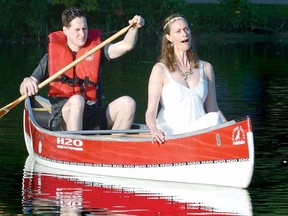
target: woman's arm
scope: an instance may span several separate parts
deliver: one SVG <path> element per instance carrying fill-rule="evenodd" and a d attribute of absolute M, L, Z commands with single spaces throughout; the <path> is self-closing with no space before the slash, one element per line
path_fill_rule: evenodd
<path fill-rule="evenodd" d="M 215 78 L 213 66 L 208 62 L 203 62 L 204 66 L 204 72 L 208 80 L 208 93 L 207 97 L 205 101 L 205 108 L 207 112 L 218 112 L 223 122 L 225 122 L 227 121 L 225 117 L 221 111 L 218 106 L 216 93 L 215 82 Z"/>
<path fill-rule="evenodd" d="M 155 139 L 158 143 L 163 143 L 165 139 L 165 137 L 162 131 L 158 129 L 156 124 L 156 120 L 158 109 L 159 104 L 162 91 L 162 89 L 164 81 L 164 76 L 165 74 L 163 69 L 159 64 L 155 64 L 153 68 L 150 75 L 148 86 L 148 103 L 146 112 L 145 117 L 146 123 L 150 130 L 152 137 L 152 143 Z"/>

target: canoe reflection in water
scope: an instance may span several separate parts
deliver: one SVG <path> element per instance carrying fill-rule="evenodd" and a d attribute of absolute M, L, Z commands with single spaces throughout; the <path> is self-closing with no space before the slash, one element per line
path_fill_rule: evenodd
<path fill-rule="evenodd" d="M 29 156 L 25 163 L 23 178 L 23 214 L 44 214 L 71 215 L 184 215 L 188 214 L 197 215 L 252 215 L 252 210 L 250 198 L 248 192 L 244 189 L 225 187 L 169 182 L 132 179 L 100 176 L 75 173 L 44 166 L 36 163 L 34 156 Z"/>

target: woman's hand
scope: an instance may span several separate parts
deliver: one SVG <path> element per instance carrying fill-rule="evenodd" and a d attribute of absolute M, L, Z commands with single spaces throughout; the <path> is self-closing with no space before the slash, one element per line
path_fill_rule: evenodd
<path fill-rule="evenodd" d="M 156 141 L 160 144 L 163 144 L 165 141 L 165 136 L 163 132 L 160 130 L 158 129 L 154 131 L 151 131 L 152 138 L 152 142 L 153 144 L 155 140 Z"/>

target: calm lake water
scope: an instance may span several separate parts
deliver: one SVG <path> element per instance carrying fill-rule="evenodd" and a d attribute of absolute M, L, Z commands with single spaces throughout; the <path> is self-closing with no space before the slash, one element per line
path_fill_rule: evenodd
<path fill-rule="evenodd" d="M 288 37 L 278 36 L 236 37 L 215 37 L 211 38 L 199 37 L 196 41 L 196 48 L 201 59 L 206 60 L 212 63 L 215 69 L 218 104 L 228 120 L 248 115 L 252 117 L 255 146 L 255 167 L 252 181 L 250 186 L 247 190 L 168 183 L 160 184 L 156 182 L 126 181 L 116 178 L 69 176 L 57 170 L 47 170 L 31 161 L 26 150 L 22 129 L 22 122 L 23 102 L 0 119 L 0 214 L 13 215 L 17 214 L 62 215 L 182 215 L 190 214 L 197 215 L 288 215 L 288 164 L 284 163 L 288 160 L 288 120 L 287 116 L 288 94 Z M 139 44 L 136 49 L 118 60 L 109 62 L 105 65 L 103 90 L 104 94 L 104 103 L 108 102 L 121 95 L 130 95 L 136 100 L 137 104 L 136 122 L 144 122 L 144 117 L 147 101 L 147 85 L 149 74 L 157 56 L 158 44 Z M 6 105 L 19 97 L 19 85 L 23 78 L 31 73 L 44 53 L 45 47 L 34 45 L 14 45 L 0 45 L 0 108 Z M 43 89 L 40 93 L 45 95 L 47 89 Z M 47 175 L 48 171 L 54 174 Z"/>

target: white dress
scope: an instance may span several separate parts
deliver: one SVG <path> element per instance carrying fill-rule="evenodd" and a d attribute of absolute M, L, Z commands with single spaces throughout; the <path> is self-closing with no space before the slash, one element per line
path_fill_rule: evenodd
<path fill-rule="evenodd" d="M 193 88 L 189 88 L 181 84 L 175 80 L 173 78 L 167 67 L 164 64 L 160 63 L 168 77 L 169 81 L 163 88 L 161 96 L 161 108 L 158 114 L 156 122 L 157 122 L 157 127 L 164 132 L 165 135 L 171 135 L 180 134 L 197 130 L 216 125 L 222 122 L 221 118 L 217 112 L 206 113 L 204 106 L 204 103 L 208 93 L 208 82 L 205 76 L 203 68 L 203 62 L 199 60 L 199 64 L 200 78 L 199 83 Z"/>

